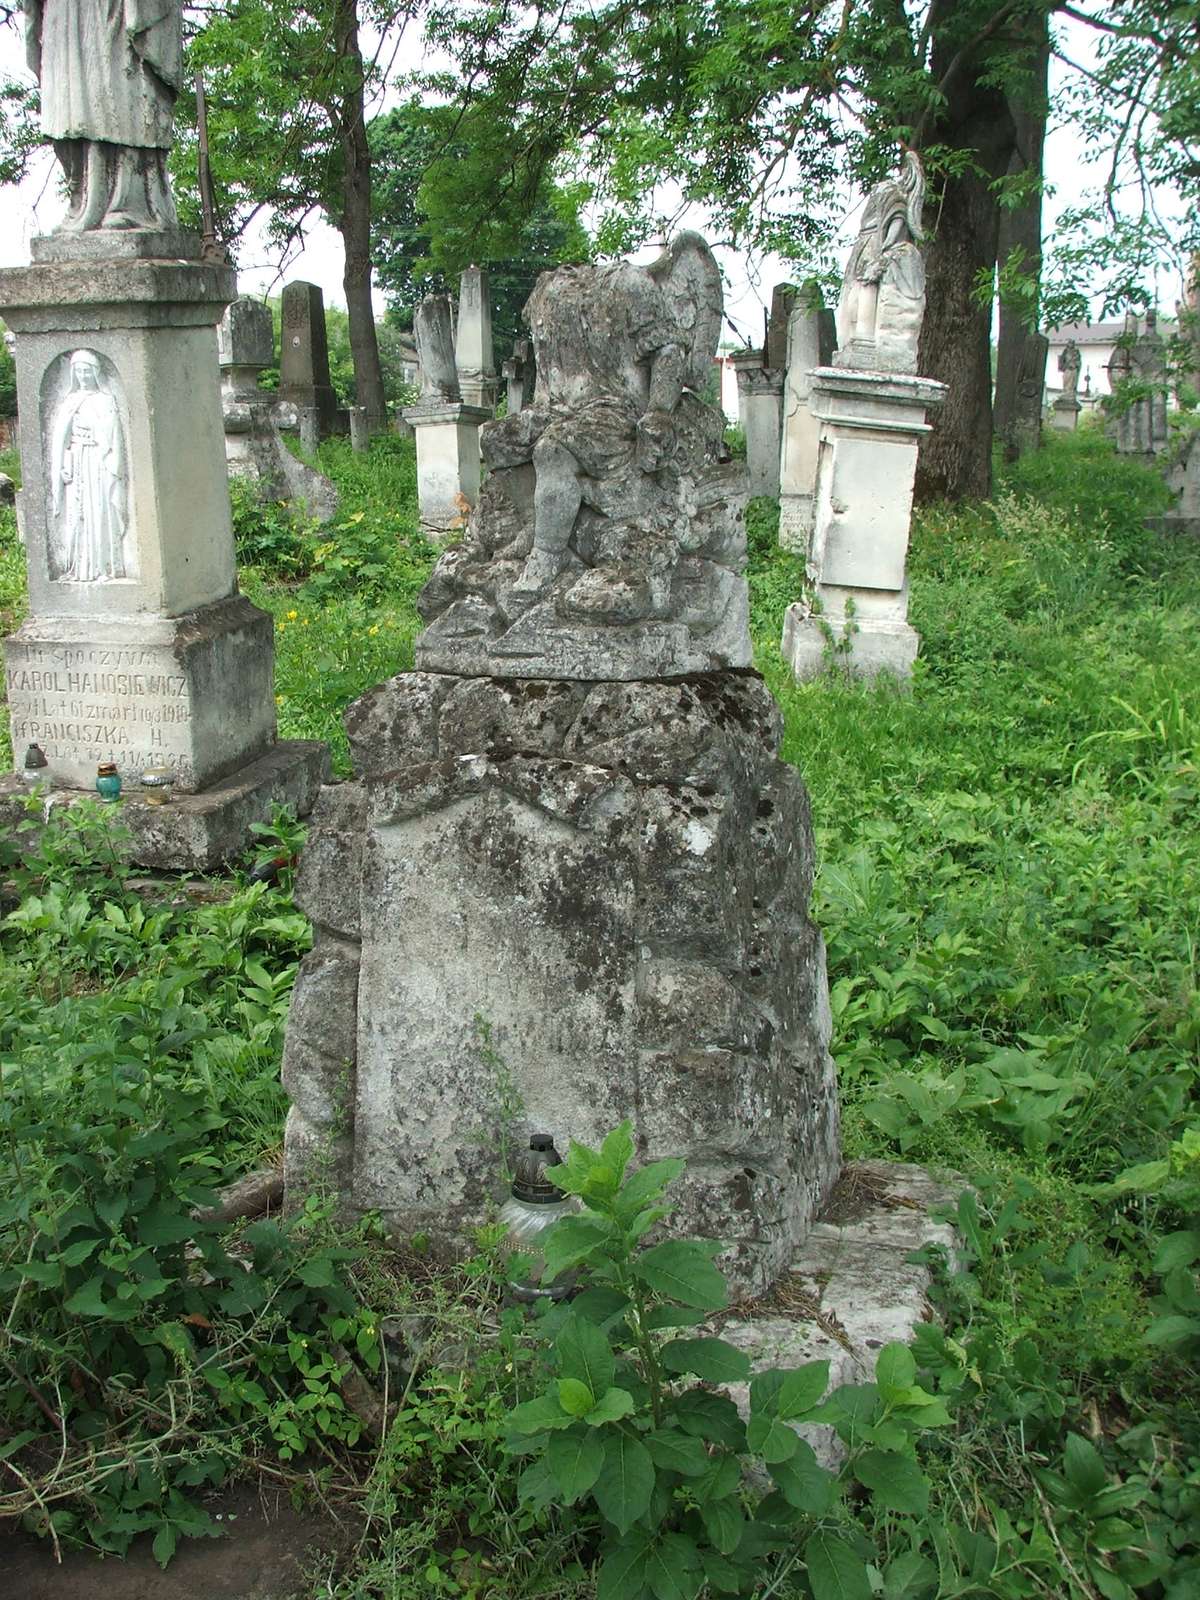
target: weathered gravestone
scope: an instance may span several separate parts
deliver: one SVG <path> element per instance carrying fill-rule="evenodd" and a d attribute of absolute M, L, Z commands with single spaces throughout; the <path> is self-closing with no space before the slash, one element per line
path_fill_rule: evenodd
<path fill-rule="evenodd" d="M 1010 433 L 1005 445 L 1006 460 L 1015 460 L 1040 448 L 1045 401 L 1045 377 L 1049 346 L 1048 337 L 1040 332 L 1027 333 L 1023 342 L 1017 378 Z"/>
<path fill-rule="evenodd" d="M 1108 418 L 1106 429 L 1118 453 L 1139 456 L 1149 461 L 1163 453 L 1169 444 L 1166 395 L 1167 383 L 1166 349 L 1157 328 L 1157 313 L 1149 309 L 1144 315 L 1144 325 L 1139 331 L 1137 315 L 1131 311 L 1126 313 L 1124 330 L 1107 367 L 1112 397 L 1105 406 Z"/>
<path fill-rule="evenodd" d="M 44 132 L 55 141 L 69 185 L 70 210 L 60 229 L 33 242 L 34 266 L 0 272 L 0 307 L 16 343 L 30 615 L 4 646 L 13 743 L 18 760 L 35 741 L 48 758 L 47 787 L 92 791 L 99 763 L 114 762 L 132 792 L 144 768 L 170 766 L 183 799 L 168 807 L 125 807 L 139 860 L 152 865 L 206 866 L 245 846 L 248 823 L 269 818 L 275 801 L 306 809 L 326 764 L 325 746 L 276 743 L 272 620 L 237 594 L 214 329 L 235 288 L 231 269 L 200 259 L 199 239 L 179 231 L 165 172 L 180 59 L 180 7 L 164 4 L 135 30 L 125 11 L 62 1 L 55 28 L 35 32 Z"/>
<path fill-rule="evenodd" d="M 814 370 L 830 365 L 837 345 L 834 312 L 824 307 L 818 282 L 810 279 L 797 294 L 788 318 L 780 450 L 780 507 L 779 540 L 783 548 L 806 552 L 812 529 L 820 424 L 810 402 Z"/>
<path fill-rule="evenodd" d="M 883 670 L 906 679 L 918 650 L 919 636 L 907 621 L 908 593 L 906 567 L 914 477 L 920 440 L 930 431 L 926 413 L 944 399 L 945 385 L 914 375 L 926 294 L 921 242 L 923 179 L 917 156 L 907 153 L 900 171 L 871 190 L 847 265 L 838 312 L 839 347 L 831 366 L 812 371 L 808 401 L 820 425 L 817 473 L 806 565 L 814 596 L 787 608 L 782 649 L 797 678 L 813 677 L 837 659 L 853 674 L 871 677 Z"/>
<path fill-rule="evenodd" d="M 297 983 L 285 1048 L 287 1182 L 291 1196 L 331 1181 L 347 1212 L 378 1209 L 397 1234 L 425 1233 L 439 1253 L 462 1249 L 500 1187 L 501 1146 L 539 1130 L 592 1143 L 625 1117 L 634 1119 L 642 1157 L 683 1154 L 690 1164 L 671 1227 L 724 1241 L 735 1290 L 758 1291 L 787 1265 L 838 1173 L 838 1123 L 822 940 L 808 915 L 813 856 L 807 799 L 798 773 L 778 759 L 781 716 L 750 662 L 741 469 L 721 461 L 722 416 L 702 401 L 721 324 L 720 274 L 704 240 L 685 233 L 655 265 L 568 266 L 541 277 L 527 308 L 539 373 L 533 404 L 481 431 L 490 473 L 462 544 L 444 553 L 420 600 L 429 627 L 417 642 L 417 668 L 370 692 L 346 716 L 357 781 L 325 791 L 300 870 L 298 897 L 317 930 Z"/>
<path fill-rule="evenodd" d="M 415 432 L 419 514 L 426 529 L 436 534 L 461 526 L 478 496 L 480 480 L 479 427 L 492 416 L 492 409 L 466 403 L 461 390 L 455 352 L 453 307 L 449 295 L 429 295 L 418 305 L 413 322 L 420 367 L 421 388 L 417 401 L 402 413 Z"/>
<path fill-rule="evenodd" d="M 781 437 L 789 320 L 798 291 L 792 285 L 777 285 L 773 291 L 771 309 L 761 350 L 752 348 L 736 353 L 729 358 L 737 377 L 739 419 L 745 432 L 747 465 L 751 494 L 776 498 L 780 493 Z"/>
<path fill-rule="evenodd" d="M 281 342 L 279 399 L 296 407 L 300 435 L 307 448 L 314 450 L 319 442 L 337 432 L 345 432 L 347 425 L 343 414 L 339 412 L 337 398 L 331 382 L 323 292 L 317 285 L 298 280 L 284 286 L 281 301 Z"/>
<path fill-rule="evenodd" d="M 227 306 L 217 330 L 226 460 L 230 475 L 253 481 L 262 500 L 301 504 L 322 522 L 330 520 L 338 509 L 338 494 L 332 482 L 289 452 L 281 434 L 299 430 L 298 408 L 273 392 L 259 388 L 259 374 L 274 363 L 274 335 L 270 308 L 252 297 L 240 297 Z"/>
<path fill-rule="evenodd" d="M 490 413 L 495 409 L 498 387 L 495 369 L 488 273 L 484 269 L 473 266 L 461 273 L 455 339 L 455 360 L 461 397 L 467 405 L 484 409 Z"/>

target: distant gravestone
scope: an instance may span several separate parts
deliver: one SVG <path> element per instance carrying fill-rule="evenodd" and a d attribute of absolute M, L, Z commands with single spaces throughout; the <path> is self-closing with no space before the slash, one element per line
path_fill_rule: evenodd
<path fill-rule="evenodd" d="M 318 285 L 298 280 L 285 285 L 281 300 L 281 344 L 279 397 L 295 406 L 298 413 L 301 437 L 310 447 L 339 430 L 337 397 L 331 383 L 323 293 Z"/>
<path fill-rule="evenodd" d="M 830 365 L 836 346 L 836 327 L 832 311 L 822 307 L 819 284 L 813 279 L 795 296 L 789 318 L 780 449 L 780 544 L 787 549 L 806 552 L 812 527 L 820 426 L 810 404 L 814 369 Z"/>
<path fill-rule="evenodd" d="M 777 497 L 780 489 L 780 452 L 781 420 L 784 373 L 782 369 L 773 370 L 764 365 L 764 352 L 760 349 L 748 349 L 728 357 L 737 377 L 739 418 L 745 434 L 747 463 L 751 496 Z"/>
<path fill-rule="evenodd" d="M 452 304 L 448 295 L 429 295 L 418 305 L 413 321 L 420 368 L 420 391 L 417 401 L 402 413 L 415 432 L 419 513 L 423 526 L 432 533 L 443 533 L 462 524 L 479 494 L 480 476 L 479 429 L 492 416 L 492 409 L 465 403 L 461 392 L 456 358 Z"/>
<path fill-rule="evenodd" d="M 813 677 L 837 663 L 853 675 L 871 677 L 884 671 L 906 680 L 919 646 L 919 636 L 907 621 L 908 591 L 906 568 L 914 479 L 920 440 L 931 430 L 926 415 L 943 401 L 947 386 L 918 376 L 915 370 L 925 299 L 925 272 L 921 255 L 923 178 L 918 158 L 909 152 L 899 172 L 875 186 L 867 200 L 859 235 L 848 258 L 838 313 L 840 344 L 831 364 L 812 371 L 808 401 L 820 429 L 806 565 L 814 596 L 787 607 L 781 648 L 798 679 Z"/>
<path fill-rule="evenodd" d="M 1040 448 L 1045 401 L 1045 377 L 1049 348 L 1048 336 L 1038 333 L 1028 333 L 1025 338 L 1017 379 L 1011 436 L 1006 452 L 1007 459 L 1015 460 Z"/>
<path fill-rule="evenodd" d="M 455 362 L 460 393 L 465 404 L 491 411 L 495 408 L 497 392 L 488 274 L 484 269 L 473 266 L 461 273 L 455 341 Z"/>
<path fill-rule="evenodd" d="M 514 344 L 511 356 L 503 365 L 503 374 L 506 384 L 506 410 L 508 415 L 514 415 L 532 403 L 536 377 L 532 343 L 527 339 L 518 339 Z"/>

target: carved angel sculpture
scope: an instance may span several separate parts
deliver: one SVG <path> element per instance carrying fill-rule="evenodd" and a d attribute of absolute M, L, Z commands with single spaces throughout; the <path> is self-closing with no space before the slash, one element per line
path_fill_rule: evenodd
<path fill-rule="evenodd" d="M 181 0 L 25 0 L 28 62 L 40 83 L 42 132 L 52 142 L 67 179 L 70 205 L 62 230 L 174 228 L 178 223 L 165 166 L 172 140 L 174 106 L 181 80 Z"/>
<path fill-rule="evenodd" d="M 916 373 L 917 348 L 925 305 L 925 271 L 921 252 L 924 179 L 918 156 L 907 151 L 899 172 L 876 185 L 868 196 L 859 231 L 846 266 L 838 312 L 839 346 L 835 364 L 855 368 Z"/>

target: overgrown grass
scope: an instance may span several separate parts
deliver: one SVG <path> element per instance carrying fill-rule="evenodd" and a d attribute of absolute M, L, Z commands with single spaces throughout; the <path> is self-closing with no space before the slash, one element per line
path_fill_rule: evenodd
<path fill-rule="evenodd" d="M 782 612 L 802 583 L 802 563 L 776 550 L 773 507 L 759 501 L 748 517 L 756 658 L 785 711 L 784 757 L 799 766 L 811 791 L 820 860 L 815 907 L 827 941 L 848 1153 L 927 1161 L 963 1172 L 978 1193 L 960 1212 L 967 1270 L 946 1274 L 941 1296 L 946 1335 L 929 1328 L 917 1343 L 924 1381 L 950 1399 L 955 1423 L 926 1455 L 935 1498 L 916 1535 L 887 1517 L 861 1526 L 881 1552 L 913 1537 L 913 1600 L 938 1594 L 1183 1600 L 1196 1592 L 1200 1485 L 1199 1340 L 1180 1329 L 1200 1308 L 1184 1238 L 1200 1203 L 1197 801 L 1200 797 L 1200 549 L 1144 531 L 1166 496 L 1154 473 L 1114 458 L 1100 436 L 1081 432 L 1004 471 L 991 506 L 926 510 L 913 528 L 911 617 L 924 639 L 911 691 L 828 678 L 797 686 L 778 657 Z M 42 1109 L 37 1181 L 95 1039 L 113 1037 L 220 1120 L 208 1148 L 221 1167 L 245 1163 L 278 1139 L 280 1022 L 302 940 L 284 894 L 242 891 L 225 905 L 130 928 L 131 898 L 91 864 L 50 859 L 0 933 L 0 1038 L 29 1084 L 62 1086 Z M 351 1474 L 334 1436 L 304 1435 L 329 1483 L 367 1513 L 369 1533 L 337 1592 L 345 1600 L 438 1593 L 502 1597 L 587 1592 L 564 1525 L 518 1504 L 514 1465 L 498 1453 L 501 1411 L 520 1391 L 520 1351 L 503 1339 L 471 1347 L 479 1367 L 463 1379 L 433 1371 L 407 1388 L 403 1420 L 365 1474 Z M 416 593 L 434 554 L 417 530 L 411 446 L 380 440 L 366 459 L 334 444 L 321 457 L 343 491 L 342 513 L 326 531 L 242 517 L 238 535 L 264 564 L 242 573 L 245 590 L 275 616 L 280 732 L 331 739 L 345 771 L 340 713 L 363 689 L 412 664 Z M 471 1281 L 396 1274 L 361 1239 L 354 1245 L 355 1302 L 377 1313 L 421 1303 L 430 1328 L 462 1343 L 487 1317 L 488 1253 Z M 255 1402 L 231 1424 L 249 1454 L 269 1458 L 295 1416 Z M 0 520 L 0 608 L 20 608 L 20 555 Z M 1091 1439 L 1107 1474 L 1088 1496 L 1070 1477 L 1082 1459 L 1071 1437 Z M 70 1388 L 70 1366 L 49 1321 L 40 1353 Z M 3 1238 L 9 1263 L 28 1247 L 29 1208 Z M 29 1396 L 11 1391 L 0 1424 L 25 1426 Z M 278 1367 L 285 1396 L 299 1369 Z"/>

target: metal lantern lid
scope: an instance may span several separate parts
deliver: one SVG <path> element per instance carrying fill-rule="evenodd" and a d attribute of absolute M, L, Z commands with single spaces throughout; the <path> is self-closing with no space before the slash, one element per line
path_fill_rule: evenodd
<path fill-rule="evenodd" d="M 147 768 L 142 772 L 140 781 L 144 787 L 153 788 L 160 788 L 173 786 L 175 779 L 175 771 L 169 767 L 162 766 Z"/>
<path fill-rule="evenodd" d="M 518 1159 L 511 1191 L 514 1198 L 533 1204 L 560 1204 L 566 1197 L 563 1191 L 546 1178 L 546 1169 L 561 1164 L 561 1158 L 555 1148 L 552 1136 L 543 1133 L 531 1136 L 528 1150 Z"/>
<path fill-rule="evenodd" d="M 30 743 L 27 748 L 23 765 L 26 772 L 39 770 L 47 767 L 49 763 L 44 752 L 37 743 Z"/>

